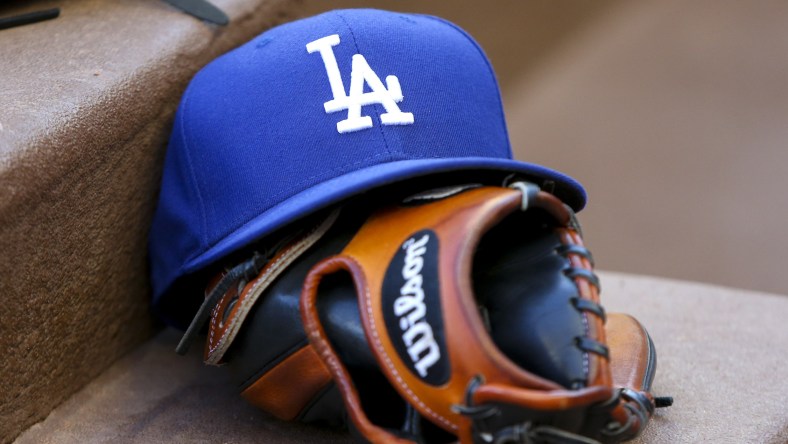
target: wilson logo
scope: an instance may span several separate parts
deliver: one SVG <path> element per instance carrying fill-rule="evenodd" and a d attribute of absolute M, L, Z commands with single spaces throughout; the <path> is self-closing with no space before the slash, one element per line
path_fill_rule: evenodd
<path fill-rule="evenodd" d="M 428 235 L 424 235 L 420 240 L 409 239 L 403 246 L 406 251 L 405 261 L 402 271 L 402 276 L 406 281 L 400 290 L 400 296 L 394 302 L 394 314 L 399 317 L 400 328 L 404 331 L 402 338 L 415 368 L 422 377 L 427 376 L 427 370 L 440 359 L 440 350 L 434 339 L 433 330 L 425 319 L 427 309 L 424 303 L 423 277 L 421 273 L 424 261 L 422 257 L 427 250 Z"/>
<path fill-rule="evenodd" d="M 384 280 L 383 302 L 386 325 L 395 347 L 403 360 L 413 372 L 428 382 L 436 384 L 444 382 L 448 376 L 446 361 L 442 358 L 444 354 L 443 328 L 440 303 L 437 269 L 437 239 L 431 231 L 416 233 L 404 242 L 390 265 Z"/>

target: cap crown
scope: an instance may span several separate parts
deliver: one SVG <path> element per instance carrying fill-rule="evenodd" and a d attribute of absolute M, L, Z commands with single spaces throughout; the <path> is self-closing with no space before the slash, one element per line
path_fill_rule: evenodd
<path fill-rule="evenodd" d="M 490 64 L 474 40 L 453 24 L 433 17 L 371 10 L 341 10 L 279 26 L 212 62 L 197 74 L 186 91 L 177 114 L 165 163 L 160 201 L 151 232 L 151 254 L 154 292 L 159 295 L 173 280 L 200 267 L 241 244 L 269 233 L 299 214 L 304 215 L 340 197 L 339 187 L 346 193 L 362 191 L 351 182 L 332 184 L 332 180 L 376 166 L 420 159 L 512 159 L 497 85 Z M 292 204 L 293 195 L 302 203 Z M 288 211 L 281 206 L 290 200 Z M 321 191 L 311 191 L 321 183 Z"/>

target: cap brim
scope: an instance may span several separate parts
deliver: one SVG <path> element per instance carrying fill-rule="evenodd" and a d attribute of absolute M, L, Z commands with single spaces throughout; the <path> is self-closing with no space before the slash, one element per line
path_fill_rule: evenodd
<path fill-rule="evenodd" d="M 496 171 L 520 174 L 531 177 L 555 182 L 555 194 L 576 211 L 584 207 L 586 200 L 585 190 L 577 181 L 559 172 L 539 165 L 507 159 L 473 157 L 466 158 L 401 160 L 376 165 L 342 175 L 321 183 L 292 196 L 246 223 L 209 248 L 202 254 L 191 259 L 181 270 L 186 274 L 191 274 L 211 264 L 225 256 L 295 221 L 327 207 L 364 192 L 408 179 L 446 172 L 479 170 Z"/>

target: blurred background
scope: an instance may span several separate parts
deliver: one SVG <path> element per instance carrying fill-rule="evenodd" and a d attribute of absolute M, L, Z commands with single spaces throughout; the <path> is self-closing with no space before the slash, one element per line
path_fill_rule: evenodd
<path fill-rule="evenodd" d="M 788 1 L 743 2 L 727 0 L 625 2 L 614 0 L 588 2 L 539 0 L 482 2 L 467 0 L 435 2 L 403 1 L 309 1 L 304 2 L 303 16 L 338 7 L 370 7 L 435 14 L 455 22 L 472 34 L 486 51 L 499 77 L 515 157 L 555 168 L 578 179 L 589 192 L 589 203 L 579 216 L 599 269 L 677 278 L 777 293 L 788 294 L 788 280 L 783 281 L 788 240 L 783 228 L 788 216 L 788 61 Z"/>

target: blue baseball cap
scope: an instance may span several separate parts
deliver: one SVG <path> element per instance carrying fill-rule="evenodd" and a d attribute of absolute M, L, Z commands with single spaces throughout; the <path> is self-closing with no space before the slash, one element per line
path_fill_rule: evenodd
<path fill-rule="evenodd" d="M 174 285 L 232 253 L 297 220 L 357 194 L 400 181 L 440 173 L 464 170 L 472 180 L 474 171 L 501 171 L 501 177 L 513 173 L 554 183 L 554 193 L 577 211 L 584 207 L 586 196 L 582 186 L 570 177 L 539 165 L 512 160 L 499 91 L 491 66 L 477 43 L 459 27 L 441 19 L 429 16 L 360 9 L 333 11 L 273 28 L 244 45 L 216 59 L 194 76 L 180 103 L 166 155 L 159 201 L 150 232 L 150 259 L 154 306 L 166 320 L 179 305 L 178 298 L 189 297 L 172 290 Z"/>

